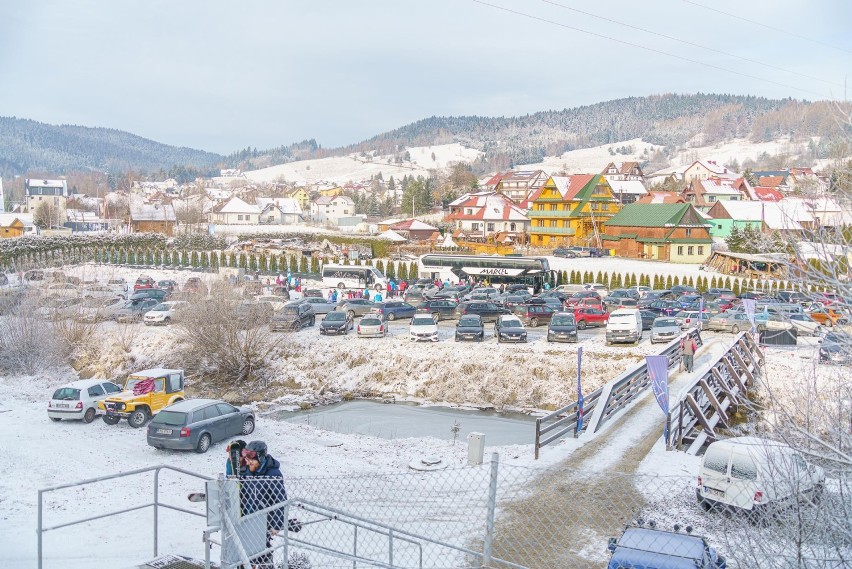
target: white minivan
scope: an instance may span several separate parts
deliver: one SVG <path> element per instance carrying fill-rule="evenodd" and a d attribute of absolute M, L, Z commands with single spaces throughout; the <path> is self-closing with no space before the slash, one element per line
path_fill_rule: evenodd
<path fill-rule="evenodd" d="M 767 510 L 781 508 L 806 497 L 816 501 L 822 493 L 825 483 L 825 474 L 822 468 L 807 463 L 798 452 L 786 444 L 757 437 L 736 437 L 712 442 L 705 452 L 700 469 L 696 494 L 699 505 L 706 510 L 719 507 L 733 508 L 756 514 L 766 514 Z"/>
<path fill-rule="evenodd" d="M 606 327 L 606 345 L 618 342 L 637 343 L 641 342 L 643 329 L 641 315 L 639 309 L 625 309 L 614 310 L 609 316 Z"/>

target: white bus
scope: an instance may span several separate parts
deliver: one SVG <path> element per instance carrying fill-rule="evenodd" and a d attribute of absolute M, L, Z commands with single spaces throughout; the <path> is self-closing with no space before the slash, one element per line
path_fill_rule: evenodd
<path fill-rule="evenodd" d="M 485 279 L 494 284 L 506 284 L 523 283 L 534 289 L 541 289 L 546 279 L 550 279 L 552 273 L 547 258 L 541 257 L 502 256 L 437 254 L 432 253 L 421 256 L 418 262 L 419 277 L 433 279 L 437 278 L 443 281 L 449 278 L 453 282 L 470 277 Z"/>
<path fill-rule="evenodd" d="M 372 266 L 363 266 L 343 265 L 325 264 L 322 269 L 322 278 L 324 286 L 332 288 L 347 289 L 356 289 L 373 288 L 378 291 L 385 291 L 388 284 L 388 280 L 385 275 Z"/>

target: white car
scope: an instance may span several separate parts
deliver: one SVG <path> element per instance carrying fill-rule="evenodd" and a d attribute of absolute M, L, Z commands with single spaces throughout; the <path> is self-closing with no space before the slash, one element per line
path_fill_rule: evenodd
<path fill-rule="evenodd" d="M 78 316 L 80 320 L 91 322 L 96 322 L 114 319 L 116 313 L 119 309 L 123 308 L 126 302 L 123 298 L 114 296 L 101 298 L 95 297 L 85 298 L 79 310 Z"/>
<path fill-rule="evenodd" d="M 814 336 L 820 336 L 823 332 L 823 326 L 818 322 L 806 314 L 789 314 L 787 318 L 794 329 L 796 329 L 798 334 L 808 334 Z"/>
<path fill-rule="evenodd" d="M 79 297 L 74 298 L 58 297 L 48 298 L 35 312 L 41 318 L 47 320 L 62 320 L 60 319 L 75 317 L 81 310 L 83 299 Z"/>
<path fill-rule="evenodd" d="M 427 341 L 438 342 L 438 326 L 431 314 L 425 315 L 415 315 L 411 320 L 409 330 L 409 339 L 412 341 Z"/>
<path fill-rule="evenodd" d="M 268 302 L 272 307 L 275 312 L 281 310 L 289 301 L 287 297 L 276 295 L 261 295 L 255 297 L 255 301 L 260 302 Z"/>
<path fill-rule="evenodd" d="M 80 290 L 76 285 L 69 283 L 57 283 L 48 285 L 45 289 L 45 295 L 49 296 L 66 298 L 79 297 L 80 295 Z"/>
<path fill-rule="evenodd" d="M 85 423 L 90 423 L 97 416 L 97 402 L 104 399 L 113 394 L 121 392 L 122 388 L 114 383 L 101 379 L 88 379 L 73 382 L 63 386 L 54 391 L 49 401 L 47 410 L 48 416 L 52 421 L 69 420 L 81 420 Z"/>
<path fill-rule="evenodd" d="M 120 277 L 118 278 L 113 278 L 108 280 L 107 284 L 113 291 L 115 295 L 126 299 L 128 295 L 129 287 L 127 282 L 124 278 Z"/>
<path fill-rule="evenodd" d="M 124 295 L 116 294 L 112 287 L 105 285 L 99 285 L 98 284 L 86 286 L 82 291 L 82 296 L 85 298 L 113 298 Z"/>
<path fill-rule="evenodd" d="M 587 283 L 582 285 L 584 290 L 594 291 L 598 293 L 602 299 L 609 295 L 609 290 L 607 286 L 600 283 Z"/>
<path fill-rule="evenodd" d="M 144 314 L 143 320 L 146 326 L 155 325 L 168 325 L 180 318 L 180 312 L 188 306 L 188 302 L 184 301 L 167 301 L 159 304 Z"/>

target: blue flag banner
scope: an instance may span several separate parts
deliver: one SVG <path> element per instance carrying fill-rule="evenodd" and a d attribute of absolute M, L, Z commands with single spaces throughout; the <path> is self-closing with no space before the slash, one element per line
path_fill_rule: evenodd
<path fill-rule="evenodd" d="M 583 427 L 583 413 L 584 401 L 581 380 L 581 368 L 583 348 L 579 346 L 578 351 L 577 374 L 577 433 L 581 432 Z"/>
<path fill-rule="evenodd" d="M 663 355 L 656 355 L 654 356 L 646 356 L 646 362 L 649 375 L 651 382 L 651 387 L 656 399 L 664 414 L 668 415 L 669 411 L 668 372 L 668 357 Z"/>
<path fill-rule="evenodd" d="M 754 332 L 755 326 L 755 315 L 756 303 L 754 299 L 743 299 L 743 306 L 748 319 L 751 324 L 752 332 Z"/>
<path fill-rule="evenodd" d="M 699 316 L 698 318 L 700 323 L 704 321 L 702 316 L 704 311 L 704 298 L 702 295 L 699 300 Z"/>

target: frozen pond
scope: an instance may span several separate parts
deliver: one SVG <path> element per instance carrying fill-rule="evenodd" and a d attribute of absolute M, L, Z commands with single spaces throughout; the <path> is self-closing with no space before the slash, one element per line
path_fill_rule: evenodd
<path fill-rule="evenodd" d="M 364 400 L 355 400 L 303 411 L 273 413 L 271 417 L 292 422 L 296 422 L 339 433 L 366 435 L 390 439 L 425 437 L 433 437 L 446 440 L 453 440 L 452 426 L 457 423 L 459 427 L 457 439 L 466 443 L 468 432 L 484 432 L 486 444 L 499 446 L 517 444 L 533 444 L 535 431 L 535 419 L 519 413 L 501 413 L 494 411 L 473 411 L 434 406 L 423 406 L 399 402 L 390 404 Z"/>

